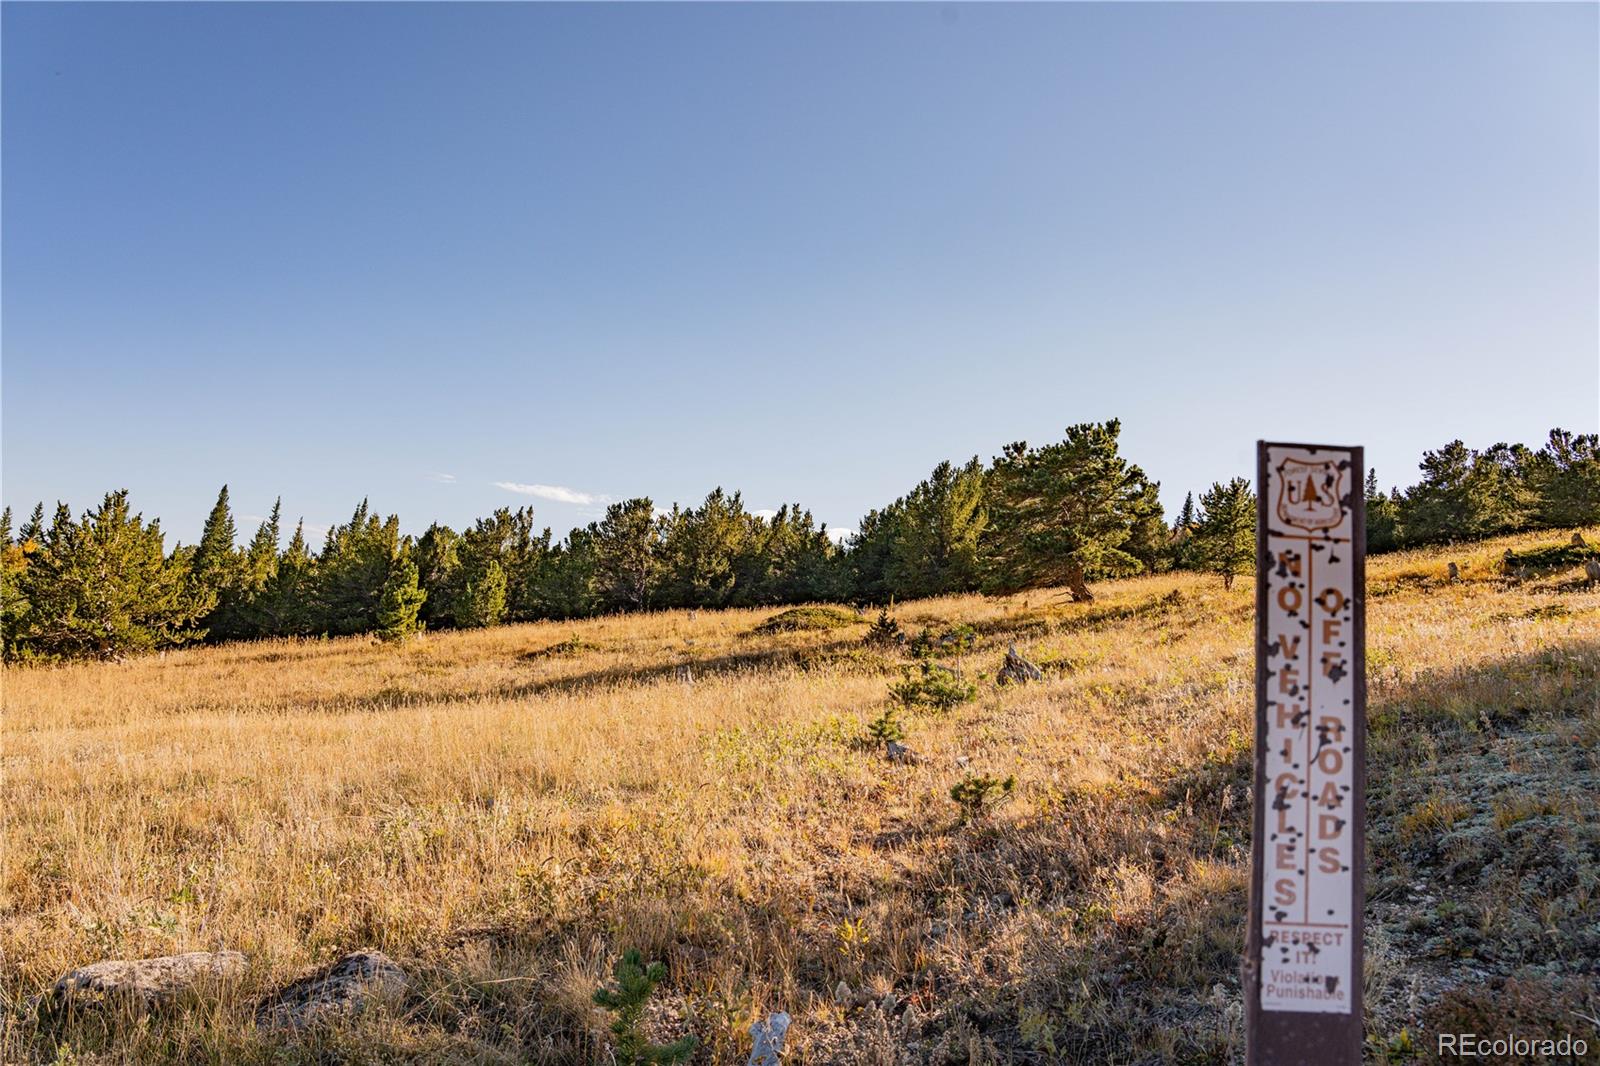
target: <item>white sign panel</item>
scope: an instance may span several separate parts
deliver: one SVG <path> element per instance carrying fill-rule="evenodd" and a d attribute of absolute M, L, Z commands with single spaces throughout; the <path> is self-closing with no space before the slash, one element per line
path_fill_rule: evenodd
<path fill-rule="evenodd" d="M 1264 734 L 1259 738 L 1264 810 L 1255 902 L 1260 932 L 1259 1010 L 1351 1014 L 1359 997 L 1361 819 L 1360 731 L 1357 647 L 1363 638 L 1356 601 L 1360 593 L 1356 494 L 1362 491 L 1360 460 L 1355 450 L 1268 444 L 1266 450 L 1261 512 L 1267 518 L 1260 578 L 1264 587 Z"/>

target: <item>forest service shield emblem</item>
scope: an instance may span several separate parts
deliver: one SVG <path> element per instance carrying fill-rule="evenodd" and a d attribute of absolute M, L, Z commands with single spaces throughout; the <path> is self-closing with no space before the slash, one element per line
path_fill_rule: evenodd
<path fill-rule="evenodd" d="M 1278 466 L 1279 492 L 1276 510 L 1278 517 L 1291 526 L 1312 531 L 1329 529 L 1338 526 L 1344 514 L 1343 470 L 1336 461 L 1310 462 L 1287 458 Z"/>

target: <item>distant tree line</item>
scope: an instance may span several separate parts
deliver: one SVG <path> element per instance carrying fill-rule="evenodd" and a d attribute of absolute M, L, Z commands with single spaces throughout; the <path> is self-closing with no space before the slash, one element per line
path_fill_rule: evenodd
<path fill-rule="evenodd" d="M 1575 433 L 1553 428 L 1545 445 L 1536 451 L 1525 446 L 1499 443 L 1481 451 L 1469 449 L 1460 439 L 1425 454 L 1420 465 L 1422 480 L 1407 489 L 1381 493 L 1375 475 L 1369 473 L 1366 486 L 1368 550 L 1376 552 L 1531 530 L 1591 525 L 1600 522 L 1600 435 Z"/>
<path fill-rule="evenodd" d="M 758 606 L 825 600 L 865 603 L 976 591 L 1000 593 L 1060 585 L 1075 599 L 1090 599 L 1094 580 L 1178 567 L 1214 571 L 1228 583 L 1252 566 L 1255 504 L 1250 482 L 1238 477 L 1188 499 L 1171 527 L 1165 522 L 1156 483 L 1120 454 L 1118 421 L 1070 426 L 1063 440 L 1043 446 L 1008 444 L 992 462 L 941 463 L 906 495 L 864 517 L 857 532 L 842 546 L 797 503 L 766 517 L 747 511 L 739 494 L 713 490 L 699 506 L 660 512 L 647 497 L 612 503 L 602 518 L 554 542 L 550 529 L 535 530 L 532 508 L 501 509 L 460 532 L 436 523 L 417 538 L 401 535 L 399 518 L 373 513 L 366 500 L 313 551 L 298 522 L 284 548 L 278 505 L 241 548 L 225 485 L 196 544 L 165 551 L 160 524 L 131 511 L 127 491 L 109 493 L 98 508 L 76 516 L 62 503 L 47 523 L 42 504 L 14 531 L 9 508 L 0 517 L 0 627 L 6 658 L 103 658 L 197 641 L 371 633 L 397 641 L 423 628 L 467 628 L 660 608 Z M 1540 451 L 1500 444 L 1479 453 L 1457 441 L 1424 456 L 1419 484 L 1384 494 L 1367 478 L 1368 534 L 1371 551 L 1528 529 L 1600 523 L 1600 447 L 1595 436 L 1555 430 Z"/>

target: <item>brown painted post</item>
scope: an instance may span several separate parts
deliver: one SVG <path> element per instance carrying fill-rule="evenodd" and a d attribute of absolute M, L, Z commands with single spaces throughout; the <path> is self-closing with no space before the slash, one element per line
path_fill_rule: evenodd
<path fill-rule="evenodd" d="M 1259 442 L 1256 611 L 1257 692 L 1253 831 L 1248 933 L 1243 971 L 1248 1066 L 1357 1066 L 1362 1060 L 1363 1026 L 1362 1003 L 1365 822 L 1365 567 L 1364 460 L 1362 448 Z"/>

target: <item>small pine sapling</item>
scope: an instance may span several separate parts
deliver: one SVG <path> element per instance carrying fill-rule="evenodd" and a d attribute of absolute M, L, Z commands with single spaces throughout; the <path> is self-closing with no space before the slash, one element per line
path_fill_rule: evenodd
<path fill-rule="evenodd" d="M 905 706 L 923 705 L 939 710 L 947 710 L 976 698 L 977 686 L 949 668 L 929 661 L 922 661 L 919 673 L 909 669 L 903 681 L 890 687 L 891 695 Z"/>
<path fill-rule="evenodd" d="M 1014 791 L 1016 780 L 1014 775 L 1009 775 L 1003 780 L 988 774 L 969 774 L 950 789 L 950 797 L 961 809 L 960 821 L 963 825 L 981 818 L 994 806 L 1008 798 Z"/>
<path fill-rule="evenodd" d="M 905 735 L 902 724 L 896 717 L 896 709 L 890 706 L 868 725 L 869 736 L 875 741 L 882 743 L 887 750 L 891 745 L 903 740 Z"/>
<path fill-rule="evenodd" d="M 628 1066 L 646 1066 L 650 1064 L 678 1064 L 686 1062 L 698 1042 L 695 1036 L 686 1035 L 666 1045 L 651 1044 L 641 1030 L 644 1009 L 657 984 L 666 977 L 666 967 L 658 961 L 645 966 L 639 950 L 629 949 L 614 966 L 615 989 L 602 987 L 593 994 L 594 1003 L 616 1015 L 611 1029 L 616 1041 L 617 1061 Z"/>
<path fill-rule="evenodd" d="M 909 649 L 914 657 L 921 659 L 932 659 L 941 654 L 954 654 L 959 661 L 963 655 L 976 647 L 978 633 L 969 625 L 956 623 L 939 630 L 927 626 L 911 641 Z"/>
<path fill-rule="evenodd" d="M 878 618 L 870 627 L 863 641 L 870 646 L 891 647 L 904 644 L 906 638 L 898 622 L 890 616 L 888 608 L 881 609 Z"/>

